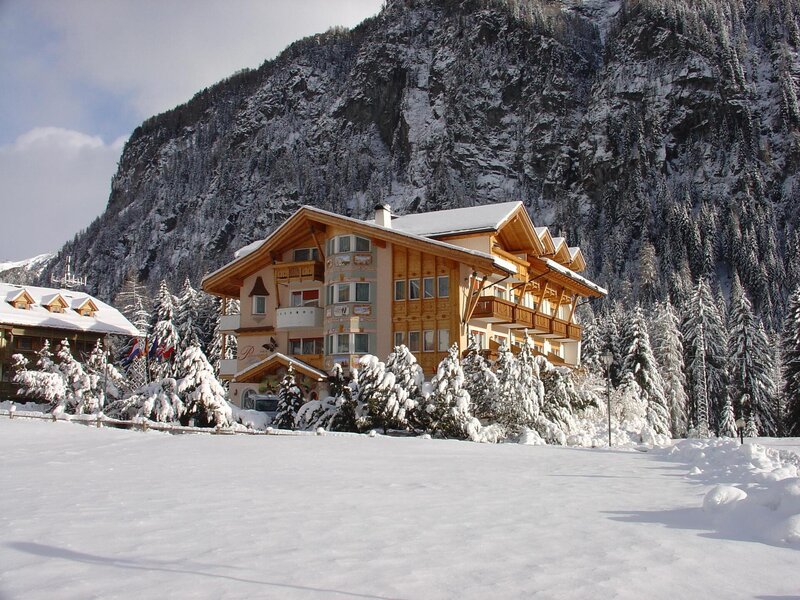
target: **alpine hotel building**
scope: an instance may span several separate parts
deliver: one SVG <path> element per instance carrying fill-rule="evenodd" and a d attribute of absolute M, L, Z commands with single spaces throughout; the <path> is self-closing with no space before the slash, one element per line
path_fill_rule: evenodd
<path fill-rule="evenodd" d="M 406 344 L 429 377 L 454 342 L 464 351 L 471 333 L 490 355 L 506 340 L 512 348 L 527 330 L 537 350 L 555 364 L 577 366 L 580 362 L 581 326 L 575 322 L 575 309 L 582 300 L 605 296 L 606 291 L 579 274 L 586 266 L 581 250 L 543 228 L 535 227 L 521 202 L 512 202 L 393 217 L 388 206 L 377 206 L 374 221 L 362 221 L 308 206 L 301 207 L 269 236 L 240 250 L 233 261 L 204 278 L 202 286 L 207 293 L 241 302 L 241 314 L 223 316 L 223 336 L 236 335 L 239 357 L 221 363 L 221 375 L 231 381 L 231 399 L 240 405 L 244 396 L 273 389 L 290 362 L 301 383 L 311 390 L 324 383 L 334 362 L 351 369 L 363 354 L 374 354 L 384 360 L 395 345 Z"/>

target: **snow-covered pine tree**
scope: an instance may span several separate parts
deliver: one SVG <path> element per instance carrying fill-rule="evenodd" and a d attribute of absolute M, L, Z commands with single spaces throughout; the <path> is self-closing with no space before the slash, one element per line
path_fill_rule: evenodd
<path fill-rule="evenodd" d="M 783 391 L 786 415 L 785 428 L 788 436 L 800 436 L 800 286 L 790 296 L 784 321 L 782 335 L 782 355 L 783 377 L 784 382 Z"/>
<path fill-rule="evenodd" d="M 210 355 L 212 351 L 212 347 L 215 342 L 217 333 L 216 327 L 220 319 L 221 305 L 223 301 L 227 304 L 232 304 L 228 299 L 223 300 L 214 296 L 207 294 L 201 290 L 197 290 L 196 294 L 197 306 L 197 320 L 195 330 L 200 342 L 201 348 L 212 363 Z"/>
<path fill-rule="evenodd" d="M 45 340 L 43 346 L 37 353 L 38 357 L 35 369 L 28 369 L 29 361 L 21 354 L 12 355 L 14 374 L 13 381 L 19 385 L 18 395 L 48 403 L 50 411 L 62 403 L 67 393 L 65 381 L 63 375 L 54 361 L 50 348 L 49 341 Z"/>
<path fill-rule="evenodd" d="M 184 281 L 181 291 L 177 298 L 174 315 L 174 324 L 177 331 L 178 342 L 175 350 L 180 354 L 191 345 L 197 345 L 202 349 L 201 337 L 203 337 L 201 329 L 199 298 L 198 293 L 192 286 L 188 276 Z"/>
<path fill-rule="evenodd" d="M 199 427 L 228 427 L 232 422 L 232 411 L 226 400 L 226 391 L 217 379 L 212 368 L 207 359 L 198 345 L 193 344 L 182 353 L 179 359 L 179 372 L 181 376 L 177 388 L 177 393 L 183 400 L 185 407 L 185 412 L 180 418 L 182 424 L 187 425 L 193 420 L 195 425 Z"/>
<path fill-rule="evenodd" d="M 367 407 L 370 426 L 383 429 L 385 434 L 389 428 L 400 428 L 406 425 L 404 418 L 401 418 L 401 408 L 395 388 L 395 375 L 387 371 L 384 363 L 379 361 L 375 356 L 367 354 L 359 358 L 358 381 L 358 401 Z"/>
<path fill-rule="evenodd" d="M 212 336 L 209 343 L 209 352 L 208 357 L 217 374 L 219 373 L 220 360 L 230 360 L 236 357 L 237 346 L 236 337 L 231 335 L 225 335 L 225 343 L 223 349 L 223 334 L 221 329 L 222 305 L 224 302 L 226 306 L 226 315 L 238 314 L 239 308 L 239 302 L 226 299 L 214 299 L 215 305 L 215 315 Z"/>
<path fill-rule="evenodd" d="M 154 303 L 153 314 L 154 319 L 149 343 L 161 349 L 161 356 L 151 362 L 151 368 L 156 374 L 157 378 L 167 377 L 174 374 L 175 370 L 171 360 L 178 346 L 179 340 L 178 333 L 174 322 L 175 314 L 174 299 L 167 286 L 166 282 L 162 280 L 160 284 L 159 291 Z"/>
<path fill-rule="evenodd" d="M 520 395 L 521 379 L 518 361 L 509 348 L 507 343 L 504 339 L 498 350 L 498 357 L 495 363 L 495 370 L 497 381 L 497 392 L 494 404 L 491 410 L 494 420 L 505 428 L 509 434 L 515 434 L 532 424 L 533 414 L 525 402 L 526 397 Z"/>
<path fill-rule="evenodd" d="M 576 427 L 573 406 L 573 402 L 580 400 L 580 395 L 574 385 L 569 368 L 556 368 L 542 357 L 537 358 L 541 363 L 538 370 L 541 378 L 544 392 L 544 398 L 541 412 L 535 420 L 535 427 L 540 436 L 548 443 L 560 445 L 565 445 L 570 434 Z"/>
<path fill-rule="evenodd" d="M 436 374 L 431 381 L 431 394 L 429 400 L 430 404 L 433 408 L 432 415 L 432 433 L 439 433 L 448 438 L 472 438 L 477 436 L 481 429 L 480 422 L 469 414 L 470 399 L 469 394 L 464 387 L 465 378 L 460 363 L 458 345 L 453 344 L 438 366 Z"/>
<path fill-rule="evenodd" d="M 701 277 L 687 306 L 683 329 L 685 361 L 692 420 L 695 425 L 695 431 L 699 434 L 717 424 L 721 408 L 718 404 L 726 397 L 727 391 L 727 333 L 706 280 Z"/>
<path fill-rule="evenodd" d="M 747 418 L 744 432 L 744 436 L 750 438 L 754 438 L 759 436 L 759 434 L 755 420 L 754 413 L 750 411 Z"/>
<path fill-rule="evenodd" d="M 64 379 L 66 393 L 62 401 L 52 409 L 54 413 L 85 414 L 94 414 L 103 409 L 102 397 L 98 388 L 96 377 L 88 374 L 81 363 L 76 360 L 72 355 L 69 343 L 65 338 L 60 344 L 56 356 L 58 360 L 58 368 Z"/>
<path fill-rule="evenodd" d="M 143 418 L 158 422 L 174 422 L 179 421 L 186 411 L 185 405 L 177 394 L 177 383 L 175 379 L 169 377 L 148 383 L 137 389 L 129 396 L 114 402 L 109 408 L 109 414 L 125 419 Z"/>
<path fill-rule="evenodd" d="M 625 339 L 627 348 L 626 354 L 623 360 L 622 371 L 623 375 L 630 373 L 641 390 L 641 396 L 647 404 L 647 419 L 649 424 L 655 432 L 661 435 L 669 435 L 671 431 L 671 423 L 670 412 L 664 394 L 664 384 L 657 367 L 650 343 L 646 320 L 641 307 L 637 307 L 634 312 L 633 319 L 626 331 Z"/>
<path fill-rule="evenodd" d="M 487 362 L 480 353 L 480 349 L 474 335 L 470 334 L 465 356 L 462 361 L 462 367 L 465 377 L 465 387 L 469 393 L 471 401 L 470 412 L 479 419 L 495 420 L 494 410 L 498 392 L 498 379 Z"/>
<path fill-rule="evenodd" d="M 653 354 L 664 384 L 664 396 L 670 411 L 671 432 L 672 438 L 685 437 L 688 426 L 688 396 L 686 392 L 686 381 L 684 373 L 684 360 L 683 345 L 679 327 L 679 319 L 670 302 L 656 304 L 654 319 L 651 324 L 651 337 Z"/>
<path fill-rule="evenodd" d="M 736 417 L 734 413 L 733 404 L 729 397 L 725 403 L 721 416 L 719 427 L 719 437 L 727 437 L 736 438 L 737 436 Z"/>
<path fill-rule="evenodd" d="M 605 368 L 602 363 L 601 357 L 604 349 L 604 344 L 601 335 L 601 327 L 597 318 L 584 322 L 582 335 L 581 348 L 581 365 L 588 371 L 592 373 L 605 375 Z"/>
<path fill-rule="evenodd" d="M 297 425 L 297 414 L 304 403 L 304 398 L 303 394 L 295 380 L 293 366 L 290 364 L 284 377 L 281 382 L 278 395 L 278 409 L 272 423 L 275 427 L 283 429 L 294 429 Z"/>
<path fill-rule="evenodd" d="M 729 353 L 730 359 L 730 385 L 734 398 L 741 398 L 747 395 L 750 400 L 749 407 L 753 412 L 756 427 L 761 435 L 772 436 L 777 434 L 778 426 L 775 383 L 773 379 L 773 367 L 771 347 L 763 326 L 756 318 L 753 312 L 751 303 L 735 276 L 732 288 L 732 305 L 730 315 Z"/>
<path fill-rule="evenodd" d="M 398 422 L 414 427 L 416 425 L 415 414 L 420 405 L 421 395 L 421 386 L 424 381 L 423 372 L 415 357 L 405 345 L 401 345 L 394 348 L 393 352 L 388 356 L 386 364 L 386 371 L 393 374 L 395 379 L 394 392 L 399 407 Z"/>
<path fill-rule="evenodd" d="M 85 365 L 85 370 L 92 378 L 92 383 L 95 387 L 91 393 L 101 399 L 101 407 L 120 399 L 128 388 L 129 384 L 126 378 L 108 359 L 109 354 L 104 347 L 102 341 L 98 339 Z"/>
<path fill-rule="evenodd" d="M 340 364 L 334 364 L 329 379 L 329 394 L 335 401 L 338 411 L 331 423 L 331 429 L 337 431 L 358 432 L 361 423 L 366 420 L 365 407 L 359 406 L 356 399 L 357 393 L 352 382 L 348 382 L 344 376 L 343 370 Z"/>

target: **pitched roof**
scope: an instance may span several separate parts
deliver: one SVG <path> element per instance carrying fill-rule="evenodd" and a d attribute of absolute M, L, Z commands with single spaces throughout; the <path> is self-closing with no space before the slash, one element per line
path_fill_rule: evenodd
<path fill-rule="evenodd" d="M 431 237 L 458 234 L 466 234 L 480 231 L 497 230 L 511 217 L 516 209 L 522 205 L 520 201 L 509 202 L 403 215 L 393 218 L 391 224 L 392 229 L 425 237 Z"/>
<path fill-rule="evenodd" d="M 260 375 L 279 365 L 287 367 L 290 365 L 299 372 L 315 380 L 320 381 L 327 379 L 327 374 L 322 371 L 295 357 L 290 357 L 279 352 L 276 352 L 256 363 L 244 368 L 235 374 L 234 381 L 240 382 L 244 382 L 251 377 Z"/>
<path fill-rule="evenodd" d="M 105 334 L 115 334 L 133 336 L 141 335 L 138 330 L 115 308 L 98 300 L 86 293 L 69 290 L 24 286 L 0 282 L 0 298 L 5 298 L 6 302 L 0 302 L 0 324 L 25 327 L 32 326 Z M 93 316 L 83 316 L 74 310 L 68 310 L 63 313 L 52 313 L 44 306 L 58 296 L 62 297 L 66 303 L 74 309 L 90 301 L 98 308 Z M 14 308 L 9 302 L 26 292 L 35 301 L 27 310 Z"/>

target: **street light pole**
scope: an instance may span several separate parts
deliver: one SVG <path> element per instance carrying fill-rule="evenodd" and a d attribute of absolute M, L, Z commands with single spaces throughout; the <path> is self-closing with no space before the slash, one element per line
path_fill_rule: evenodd
<path fill-rule="evenodd" d="M 611 420 L 611 410 L 610 397 L 611 389 L 610 367 L 612 364 L 614 359 L 613 354 L 610 350 L 606 350 L 601 357 L 602 362 L 606 368 L 606 391 L 607 409 L 608 431 L 608 443 L 609 449 L 612 445 Z"/>

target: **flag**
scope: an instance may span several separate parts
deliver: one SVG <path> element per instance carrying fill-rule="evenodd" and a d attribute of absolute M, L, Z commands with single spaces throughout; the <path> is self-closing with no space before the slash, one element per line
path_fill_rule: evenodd
<path fill-rule="evenodd" d="M 122 367 L 128 367 L 137 357 L 141 355 L 142 351 L 140 344 L 140 339 L 136 338 L 129 352 L 125 358 L 121 361 Z"/>
<path fill-rule="evenodd" d="M 157 338 L 154 338 L 150 344 L 150 347 L 148 353 L 148 359 L 154 359 L 158 357 L 158 352 L 159 346 Z"/>

